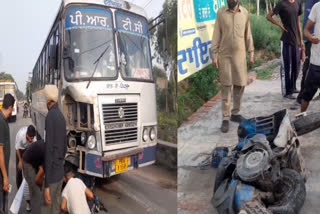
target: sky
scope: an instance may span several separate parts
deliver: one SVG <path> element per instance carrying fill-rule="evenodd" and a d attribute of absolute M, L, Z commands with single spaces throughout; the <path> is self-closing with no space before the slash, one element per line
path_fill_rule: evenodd
<path fill-rule="evenodd" d="M 32 70 L 47 37 L 62 0 L 0 0 L 0 72 L 10 73 L 17 82 L 19 90 L 25 93 L 26 82 L 28 81 L 28 73 L 32 72 Z M 162 9 L 162 6 L 165 0 L 128 0 L 128 2 L 132 2 L 137 5 L 144 7 L 148 15 L 147 18 L 156 17 Z"/>

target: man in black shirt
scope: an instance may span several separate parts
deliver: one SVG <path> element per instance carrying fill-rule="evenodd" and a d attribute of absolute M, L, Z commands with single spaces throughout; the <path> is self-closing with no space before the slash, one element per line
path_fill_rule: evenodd
<path fill-rule="evenodd" d="M 23 160 L 23 170 L 24 176 L 27 182 L 29 187 L 31 207 L 31 212 L 34 214 L 41 214 L 41 187 L 43 186 L 44 172 L 43 168 L 45 156 L 45 144 L 43 140 L 39 140 L 32 144 L 27 148 L 23 154 L 22 158 Z"/>
<path fill-rule="evenodd" d="M 1 110 L 0 111 L 0 214 L 7 214 L 8 212 L 8 198 L 9 184 L 8 175 L 9 171 L 10 147 L 10 133 L 9 126 L 7 121 L 8 119 L 11 115 L 13 111 L 13 108 L 15 101 L 14 97 L 10 94 L 5 94 L 3 101 L 3 105 Z"/>
<path fill-rule="evenodd" d="M 48 112 L 45 123 L 45 159 L 44 170 L 46 175 L 45 178 L 45 188 L 44 195 L 46 207 L 42 213 L 51 214 L 55 214 L 59 213 L 60 209 L 61 199 L 61 191 L 64 175 L 64 160 L 67 149 L 66 124 L 65 118 L 61 112 L 58 107 L 58 88 L 54 85 L 46 85 L 44 90 L 47 98 L 47 104 Z"/>
<path fill-rule="evenodd" d="M 273 10 L 271 10 L 267 16 L 267 19 L 272 23 L 280 27 L 282 31 L 281 42 L 281 73 L 282 95 L 287 98 L 291 99 L 295 99 L 292 93 L 298 93 L 298 90 L 296 88 L 296 80 L 297 80 L 300 67 L 300 58 L 304 61 L 305 55 L 304 50 L 305 50 L 302 38 L 300 19 L 300 15 L 302 14 L 302 5 L 301 0 L 281 0 L 276 6 Z M 272 17 L 279 14 L 282 24 L 277 21 Z"/>

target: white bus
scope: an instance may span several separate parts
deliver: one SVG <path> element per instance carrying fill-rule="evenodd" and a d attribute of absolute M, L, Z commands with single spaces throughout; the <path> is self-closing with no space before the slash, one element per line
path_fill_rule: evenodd
<path fill-rule="evenodd" d="M 11 117 L 8 118 L 9 122 L 15 122 L 16 120 L 18 108 L 17 109 L 17 104 L 18 102 L 16 94 L 17 90 L 16 83 L 8 80 L 0 80 L 0 110 L 2 107 L 4 96 L 5 94 L 10 93 L 15 99 L 16 100 L 14 106 L 13 111 Z"/>
<path fill-rule="evenodd" d="M 43 89 L 46 84 L 56 84 L 59 90 L 59 107 L 63 113 L 67 123 L 68 151 L 66 157 L 67 161 L 77 166 L 80 173 L 102 178 L 109 177 L 136 168 L 155 163 L 157 135 L 156 91 L 152 71 L 148 25 L 145 11 L 141 8 L 125 1 L 99 0 L 63 0 L 57 16 L 33 70 L 31 116 L 40 134 L 44 138 L 45 119 L 47 111 Z"/>

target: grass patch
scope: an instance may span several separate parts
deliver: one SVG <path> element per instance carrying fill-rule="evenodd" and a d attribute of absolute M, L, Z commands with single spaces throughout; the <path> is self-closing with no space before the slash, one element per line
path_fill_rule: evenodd
<path fill-rule="evenodd" d="M 266 55 L 271 55 L 271 56 L 275 55 L 276 57 L 280 56 L 280 42 L 281 32 L 280 28 L 275 26 L 266 20 L 265 15 L 258 16 L 254 15 L 250 15 L 250 17 L 251 29 L 254 42 L 255 49 L 260 50 L 264 49 L 265 51 L 266 49 Z"/>
<path fill-rule="evenodd" d="M 186 119 L 190 116 L 206 102 L 214 96 L 216 95 L 219 90 L 219 86 L 217 82 L 217 78 L 218 72 L 211 64 L 200 71 L 196 73 L 187 79 L 178 83 L 178 125 L 181 125 L 182 122 L 188 120 Z"/>
<path fill-rule="evenodd" d="M 264 69 L 259 70 L 255 71 L 257 72 L 258 79 L 263 80 L 267 80 L 271 78 L 272 74 L 274 69 L 280 65 L 280 63 L 276 63 Z"/>
<path fill-rule="evenodd" d="M 177 130 L 178 126 L 177 115 L 178 114 L 174 113 L 158 112 L 158 138 L 165 141 L 177 144 Z"/>

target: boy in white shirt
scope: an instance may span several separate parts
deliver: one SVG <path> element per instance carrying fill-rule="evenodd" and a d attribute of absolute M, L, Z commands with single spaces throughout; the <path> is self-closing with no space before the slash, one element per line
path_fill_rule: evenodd
<path fill-rule="evenodd" d="M 306 77 L 305 84 L 304 82 L 305 87 L 302 93 L 302 98 L 301 113 L 307 110 L 309 103 L 312 99 L 320 87 L 320 2 L 314 5 L 311 10 L 304 32 L 305 37 L 312 43 L 311 52 L 310 65 L 309 70 Z M 314 34 L 315 35 L 311 34 L 311 30 L 314 25 Z"/>
<path fill-rule="evenodd" d="M 87 199 L 92 200 L 94 199 L 94 195 L 92 191 L 88 188 L 86 186 L 81 179 L 75 178 L 73 173 L 71 169 L 67 169 L 65 173 L 65 180 L 67 184 L 66 185 L 62 193 L 62 196 L 61 211 L 64 212 L 68 211 L 69 214 L 89 214 L 91 213 L 88 205 Z"/>

